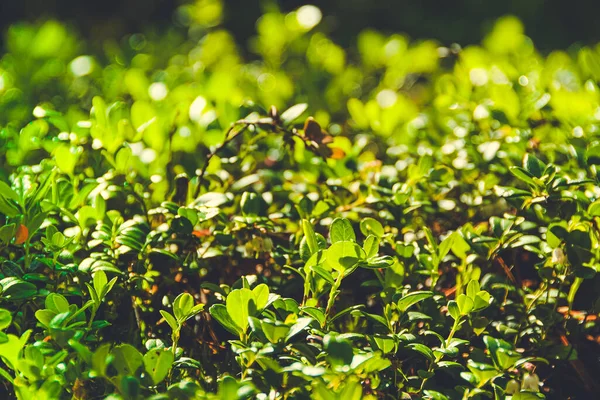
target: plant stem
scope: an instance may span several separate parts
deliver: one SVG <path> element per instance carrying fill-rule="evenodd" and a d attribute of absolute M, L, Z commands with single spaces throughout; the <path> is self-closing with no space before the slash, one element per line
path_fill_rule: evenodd
<path fill-rule="evenodd" d="M 337 296 L 337 292 L 341 284 L 343 277 L 343 273 L 340 272 L 337 278 L 336 279 L 335 283 L 331 288 L 325 314 L 325 317 L 322 326 L 324 328 L 327 322 L 327 319 L 330 313 L 334 303 Z"/>
<path fill-rule="evenodd" d="M 176 355 L 176 351 L 178 344 L 179 337 L 180 331 L 180 327 L 177 327 L 179 328 L 175 331 L 173 331 L 172 338 L 172 343 L 173 341 L 172 347 L 172 351 L 174 359 L 175 359 Z"/>
<path fill-rule="evenodd" d="M 460 326 L 461 322 L 461 316 L 455 320 L 450 332 L 443 345 L 446 349 L 449 345 L 456 332 Z M 435 365 L 440 361 L 441 361 L 444 355 L 445 354 L 441 353 L 434 359 L 435 360 L 429 364 L 428 372 L 432 372 Z M 424 378 L 421 384 L 419 391 L 422 391 L 426 383 L 429 378 Z"/>

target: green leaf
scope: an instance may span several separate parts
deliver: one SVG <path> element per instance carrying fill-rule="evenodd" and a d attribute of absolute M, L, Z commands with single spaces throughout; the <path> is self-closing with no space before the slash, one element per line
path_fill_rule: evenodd
<path fill-rule="evenodd" d="M 56 293 L 49 293 L 45 300 L 45 307 L 50 310 L 55 311 L 53 312 L 60 313 L 69 312 L 70 309 L 69 304 L 65 297 L 60 294 Z"/>
<path fill-rule="evenodd" d="M 253 293 L 250 289 L 245 288 L 241 289 L 236 289 L 230 292 L 226 300 L 226 304 L 227 312 L 231 318 L 235 325 L 239 327 L 241 332 L 246 332 L 249 324 L 248 319 L 249 316 L 254 314 L 257 309 Z"/>
<path fill-rule="evenodd" d="M 482 310 L 486 308 L 490 305 L 491 297 L 490 293 L 486 291 L 478 291 L 473 299 L 473 311 L 478 311 Z"/>
<path fill-rule="evenodd" d="M 326 281 L 331 285 L 333 286 L 335 283 L 335 279 L 333 278 L 332 273 L 328 270 L 324 268 L 317 265 L 315 265 L 310 267 L 310 270 L 314 271 L 318 276 L 322 278 Z"/>
<path fill-rule="evenodd" d="M 235 335 L 239 335 L 245 332 L 235 323 L 229 314 L 225 305 L 219 304 L 215 304 L 210 307 L 209 312 L 212 317 L 216 320 L 227 330 L 231 333 Z"/>
<path fill-rule="evenodd" d="M 475 300 L 475 297 L 480 290 L 480 286 L 478 281 L 476 279 L 472 279 L 467 286 L 467 294 L 471 299 Z"/>
<path fill-rule="evenodd" d="M 9 327 L 12 322 L 12 316 L 10 312 L 8 310 L 4 309 L 0 309 L 0 331 L 1 331 Z"/>
<path fill-rule="evenodd" d="M 111 343 L 106 343 L 99 346 L 93 354 L 92 357 L 92 369 L 94 373 L 98 376 L 105 376 L 106 372 L 107 364 L 108 360 L 107 360 L 111 347 Z"/>
<path fill-rule="evenodd" d="M 86 282 L 85 284 L 88 289 L 88 291 L 90 295 L 92 301 L 96 304 L 96 308 L 100 307 L 101 301 L 98 296 L 95 289 L 90 284 Z"/>
<path fill-rule="evenodd" d="M 459 307 L 456 301 L 452 300 L 448 302 L 447 309 L 448 307 L 448 312 L 454 320 L 458 320 L 459 319 L 461 314 L 460 311 Z"/>
<path fill-rule="evenodd" d="M 293 106 L 289 108 L 282 113 L 281 112 L 280 118 L 284 125 L 288 125 L 293 122 L 303 114 L 307 110 L 308 106 L 306 103 L 301 103 Z"/>
<path fill-rule="evenodd" d="M 538 159 L 532 154 L 526 154 L 523 161 L 523 166 L 528 173 L 534 177 L 541 178 L 546 167 L 546 165 Z"/>
<path fill-rule="evenodd" d="M 21 212 L 19 208 L 17 207 L 11 202 L 5 198 L 1 196 L 0 197 L 0 212 L 8 217 L 15 217 L 19 216 Z"/>
<path fill-rule="evenodd" d="M 317 238 L 314 231 L 312 226 L 309 221 L 304 219 L 302 223 L 303 230 L 310 253 L 309 256 L 313 255 L 318 251 Z"/>
<path fill-rule="evenodd" d="M 397 340 L 391 336 L 379 335 L 375 335 L 370 338 L 371 342 L 375 344 L 373 347 L 380 350 L 383 354 L 387 354 L 397 350 Z"/>
<path fill-rule="evenodd" d="M 111 352 L 113 359 L 111 363 L 117 370 L 120 375 L 134 375 L 138 369 L 143 365 L 143 358 L 140 352 L 136 348 L 129 344 L 122 344 L 115 347 Z"/>
<path fill-rule="evenodd" d="M 79 159 L 82 150 L 72 146 L 68 145 L 61 145 L 55 149 L 54 153 L 54 157 L 56 164 L 60 170 L 64 173 L 68 175 L 73 175 L 75 167 Z"/>
<path fill-rule="evenodd" d="M 192 296 L 188 293 L 180 293 L 175 299 L 173 303 L 173 312 L 175 317 L 180 324 L 190 317 L 190 312 L 194 306 L 194 300 Z"/>
<path fill-rule="evenodd" d="M 404 280 L 405 271 L 404 264 L 396 260 L 393 264 L 385 270 L 384 281 L 384 288 L 392 288 L 397 289 L 401 287 Z"/>
<path fill-rule="evenodd" d="M 440 243 L 438 252 L 439 260 L 441 261 L 450 251 L 457 239 L 460 235 L 457 231 L 454 232 L 448 236 Z"/>
<path fill-rule="evenodd" d="M 363 249 L 365 253 L 365 259 L 369 259 L 376 256 L 378 254 L 379 250 L 379 242 L 377 237 L 373 235 L 369 235 L 365 240 L 365 241 L 363 245 Z"/>
<path fill-rule="evenodd" d="M 31 330 L 28 330 L 19 337 L 9 333 L 6 337 L 7 341 L 0 344 L 0 356 L 6 361 L 8 366 L 14 370 L 18 365 L 19 357 L 21 352 L 28 340 L 32 332 Z"/>
<path fill-rule="evenodd" d="M 20 199 L 19 198 L 18 194 L 7 184 L 3 181 L 0 180 L 0 196 L 1 196 L 9 200 L 11 200 L 17 203 L 18 204 Z"/>
<path fill-rule="evenodd" d="M 363 398 L 363 389 L 361 383 L 354 379 L 348 379 L 344 384 L 338 398 L 346 400 L 359 400 Z"/>
<path fill-rule="evenodd" d="M 178 331 L 179 327 L 177 320 L 171 314 L 166 311 L 160 309 L 160 313 L 171 328 L 174 331 Z"/>
<path fill-rule="evenodd" d="M 335 244 L 336 242 L 349 241 L 354 242 L 356 241 L 356 237 L 350 221 L 344 218 L 336 218 L 332 223 L 330 229 L 330 239 L 332 244 Z"/>
<path fill-rule="evenodd" d="M 362 311 L 361 310 L 361 315 L 362 315 L 373 322 L 377 323 L 388 329 L 389 329 L 389 325 L 388 322 L 383 316 Z"/>
<path fill-rule="evenodd" d="M 145 370 L 151 378 L 155 385 L 163 381 L 167 376 L 174 361 L 174 356 L 172 352 L 165 349 L 154 349 L 149 351 L 144 355 L 143 360 Z"/>
<path fill-rule="evenodd" d="M 385 269 L 393 265 L 396 261 L 390 256 L 376 256 L 378 257 L 373 257 L 368 259 L 367 263 L 363 262 L 359 265 L 364 268 L 377 269 Z"/>
<path fill-rule="evenodd" d="M 303 313 L 307 314 L 316 320 L 320 324 L 318 325 L 323 325 L 323 323 L 325 319 L 325 314 L 323 310 L 323 309 L 318 308 L 314 307 L 303 307 L 302 310 Z"/>
<path fill-rule="evenodd" d="M 274 344 L 279 342 L 283 340 L 289 332 L 290 328 L 289 326 L 284 324 L 277 321 L 264 320 L 260 320 L 260 325 L 263 332 L 268 341 Z"/>
<path fill-rule="evenodd" d="M 356 124 L 359 129 L 365 129 L 369 127 L 370 123 L 366 113 L 364 104 L 358 99 L 354 98 L 350 98 L 347 103 L 347 107 L 350 115 Z"/>
<path fill-rule="evenodd" d="M 404 296 L 398 301 L 397 305 L 399 311 L 403 313 L 410 307 L 428 298 L 433 297 L 434 293 L 430 291 L 417 291 L 408 294 Z"/>
<path fill-rule="evenodd" d="M 575 297 L 580 287 L 584 280 L 584 279 L 580 277 L 576 277 L 570 287 L 570 288 L 569 292 L 567 296 L 567 302 L 571 307 L 575 299 Z"/>
<path fill-rule="evenodd" d="M 4 246 L 5 245 L 9 244 L 15 235 L 17 226 L 13 223 L 14 224 L 3 225 L 5 226 L 0 227 L 0 244 L 1 242 Z"/>
<path fill-rule="evenodd" d="M 3 297 L 7 300 L 19 300 L 26 299 L 32 297 L 38 293 L 37 286 L 31 283 L 16 277 L 6 277 L 0 281 L 0 286 L 3 290 L 2 293 Z"/>
<path fill-rule="evenodd" d="M 95 292 L 97 295 L 99 300 L 101 300 L 103 296 L 103 292 L 105 287 L 106 286 L 108 281 L 105 272 L 101 270 L 99 270 L 94 272 L 93 280 L 93 284 Z"/>
<path fill-rule="evenodd" d="M 408 343 L 406 347 L 415 351 L 416 351 L 426 357 L 429 361 L 433 361 L 435 357 L 432 350 L 428 347 L 422 344 L 418 343 Z"/>
<path fill-rule="evenodd" d="M 51 322 L 57 314 L 57 312 L 51 310 L 45 309 L 41 310 L 37 310 L 34 315 L 39 322 L 46 327 L 49 327 Z"/>
<path fill-rule="evenodd" d="M 252 290 L 252 294 L 253 294 L 256 307 L 256 310 L 259 311 L 263 309 L 267 304 L 269 297 L 269 287 L 265 284 L 259 284 Z"/>
<path fill-rule="evenodd" d="M 427 240 L 428 244 L 430 245 L 434 253 L 437 254 L 439 248 L 437 243 L 430 229 L 426 226 L 424 228 L 423 226 L 423 231 Z"/>
<path fill-rule="evenodd" d="M 526 170 L 520 167 L 514 166 L 510 166 L 509 170 L 513 175 L 530 186 L 536 188 L 537 184 L 533 178 L 532 174 L 530 173 Z"/>
<path fill-rule="evenodd" d="M 473 310 L 474 302 L 471 298 L 464 294 L 460 294 L 456 300 L 456 302 L 458 305 L 460 312 L 461 315 L 466 315 L 472 311 Z"/>
<path fill-rule="evenodd" d="M 587 211 L 590 216 L 595 217 L 600 217 L 600 200 L 596 200 L 589 205 Z M 600 158 L 599 161 L 600 163 Z"/>
<path fill-rule="evenodd" d="M 139 397 L 140 393 L 140 383 L 135 377 L 131 376 L 122 376 L 120 382 L 120 389 L 126 398 L 131 399 L 135 399 Z"/>
<path fill-rule="evenodd" d="M 330 246 L 326 251 L 326 255 L 325 264 L 339 272 L 343 272 L 356 265 L 361 260 L 365 258 L 365 253 L 363 249 L 354 242 L 350 241 L 337 241 Z"/>
<path fill-rule="evenodd" d="M 498 372 L 494 366 L 487 364 L 482 363 L 478 363 L 469 358 L 467 365 L 468 368 L 475 377 L 477 381 L 477 386 L 480 387 L 484 386 L 488 381 L 496 376 Z"/>
<path fill-rule="evenodd" d="M 300 333 L 310 325 L 314 320 L 313 318 L 303 317 L 305 318 L 298 318 L 298 319 L 295 324 L 291 326 L 289 330 L 285 339 L 285 342 L 289 342 L 292 338 Z"/>
<path fill-rule="evenodd" d="M 516 362 L 521 358 L 521 355 L 514 350 L 513 345 L 501 339 L 497 339 L 487 335 L 483 337 L 483 341 L 490 353 L 492 360 L 498 369 L 503 370 L 513 367 Z"/>
<path fill-rule="evenodd" d="M 338 312 L 332 317 L 329 320 L 330 323 L 342 317 L 355 311 L 363 309 L 365 306 L 361 304 L 357 304 L 346 308 L 343 310 Z"/>
<path fill-rule="evenodd" d="M 244 192 L 241 198 L 240 205 L 242 212 L 244 216 L 258 216 L 263 214 L 263 205 L 264 201 L 260 195 L 252 192 Z"/>
<path fill-rule="evenodd" d="M 102 297 L 106 297 L 107 294 L 111 291 L 118 279 L 118 277 L 114 277 L 104 286 L 102 294 Z"/>
<path fill-rule="evenodd" d="M 362 219 L 360 223 L 360 228 L 362 233 L 366 236 L 373 235 L 379 238 L 383 237 L 385 233 L 383 227 L 381 223 L 375 219 L 370 217 L 365 217 L 367 218 Z"/>
<path fill-rule="evenodd" d="M 323 345 L 326 352 L 328 358 L 332 364 L 337 365 L 348 365 L 352 362 L 353 356 L 353 349 L 352 345 L 349 341 L 338 336 L 335 336 L 331 334 L 327 334 L 323 339 Z"/>

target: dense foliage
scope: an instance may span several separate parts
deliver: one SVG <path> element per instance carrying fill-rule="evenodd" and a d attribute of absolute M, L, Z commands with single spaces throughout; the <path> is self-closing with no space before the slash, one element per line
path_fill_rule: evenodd
<path fill-rule="evenodd" d="M 22 399 L 199 399 L 377 399 L 480 399 L 593 398 L 600 361 L 599 291 L 600 247 L 600 48 L 540 55 L 516 18 L 501 18 L 481 45 L 464 48 L 369 31 L 358 34 L 355 47 L 344 49 L 329 39 L 318 8 L 308 5 L 286 15 L 274 10 L 262 16 L 245 52 L 219 24 L 222 8 L 218 0 L 203 0 L 179 9 L 175 19 L 188 28 L 130 36 L 118 43 L 106 43 L 104 54 L 86 55 L 86 44 L 59 22 L 13 26 L 6 34 L 7 51 L 0 60 L 0 335 L 1 379 L 7 394 Z"/>

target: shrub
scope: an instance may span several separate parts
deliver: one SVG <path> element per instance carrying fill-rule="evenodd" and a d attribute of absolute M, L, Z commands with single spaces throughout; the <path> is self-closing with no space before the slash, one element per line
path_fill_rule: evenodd
<path fill-rule="evenodd" d="M 598 371 L 600 177 L 598 48 L 539 55 L 516 18 L 502 18 L 480 46 L 463 48 L 370 31 L 360 32 L 355 48 L 343 49 L 326 36 L 318 8 L 307 5 L 289 14 L 270 10 L 259 21 L 246 55 L 219 25 L 221 8 L 212 0 L 179 9 L 178 20 L 187 26 L 159 34 L 135 34 L 95 55 L 68 29 L 56 22 L 15 26 L 7 33 L 7 52 L 0 61 L 0 175 L 0 330 L 1 375 L 7 392 L 21 399 L 96 398 L 126 399 L 267 398 L 303 399 L 418 398 L 434 399 L 497 398 L 589 398 L 595 389 L 591 371 Z"/>

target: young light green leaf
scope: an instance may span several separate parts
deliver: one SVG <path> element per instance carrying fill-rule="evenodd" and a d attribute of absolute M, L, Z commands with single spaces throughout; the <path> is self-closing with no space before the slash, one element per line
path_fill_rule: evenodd
<path fill-rule="evenodd" d="M 269 287 L 265 284 L 259 284 L 252 290 L 252 294 L 253 294 L 257 310 L 262 310 L 266 305 L 268 301 L 269 297 Z"/>
<path fill-rule="evenodd" d="M 379 250 L 379 241 L 377 237 L 373 235 L 369 235 L 365 240 L 365 241 L 363 245 L 363 249 L 366 255 L 365 256 L 366 260 L 376 256 L 378 254 Z"/>
<path fill-rule="evenodd" d="M 337 270 L 339 272 L 343 272 L 353 267 L 361 260 L 365 258 L 365 253 L 363 249 L 354 242 L 350 241 L 337 241 L 326 250 L 326 256 L 325 263 L 329 268 Z"/>
<path fill-rule="evenodd" d="M 440 244 L 439 247 L 439 253 L 438 253 L 440 262 L 448 253 L 453 246 L 457 238 L 460 234 L 456 231 L 455 231 L 444 239 Z"/>
<path fill-rule="evenodd" d="M 179 323 L 183 323 L 188 317 L 189 319 L 189 314 L 192 309 L 194 305 L 194 300 L 192 296 L 188 293 L 180 293 L 175 299 L 173 303 L 173 312 L 175 317 Z"/>
<path fill-rule="evenodd" d="M 474 279 L 469 282 L 469 283 L 467 287 L 467 293 L 466 293 L 471 299 L 475 300 L 475 297 L 480 290 L 480 286 L 478 280 Z"/>
<path fill-rule="evenodd" d="M 458 305 L 456 301 L 452 300 L 448 302 L 447 309 L 448 307 L 448 312 L 454 320 L 458 320 L 460 317 L 460 310 Z"/>
<path fill-rule="evenodd" d="M 365 217 L 367 218 L 362 219 L 360 223 L 360 229 L 362 233 L 366 236 L 373 235 L 379 238 L 383 237 L 385 233 L 383 227 L 381 223 L 375 219 L 370 217 Z"/>
<path fill-rule="evenodd" d="M 317 238 L 312 226 L 309 221 L 304 219 L 302 222 L 303 231 L 307 242 L 310 253 L 309 256 L 315 254 L 318 250 Z"/>
<path fill-rule="evenodd" d="M 105 272 L 101 270 L 99 270 L 94 272 L 93 281 L 93 283 L 94 289 L 99 299 L 102 299 L 103 296 L 102 296 L 104 289 L 107 284 L 107 278 Z"/>
<path fill-rule="evenodd" d="M 356 241 L 356 237 L 353 229 L 351 224 L 349 220 L 344 218 L 336 218 L 332 223 L 330 229 L 330 239 L 332 244 L 337 242 L 346 241 Z"/>
<path fill-rule="evenodd" d="M 49 293 L 45 300 L 45 307 L 57 313 L 63 313 L 69 311 L 69 303 L 63 295 L 56 293 Z"/>
<path fill-rule="evenodd" d="M 249 323 L 247 318 L 256 311 L 256 305 L 253 293 L 250 289 L 244 288 L 242 289 L 236 289 L 230 292 L 226 300 L 226 304 L 227 312 L 236 326 L 240 328 L 241 332 L 246 332 Z"/>
<path fill-rule="evenodd" d="M 8 310 L 4 309 L 0 309 L 0 331 L 5 329 L 9 327 L 12 321 L 12 316 L 10 312 Z"/>
<path fill-rule="evenodd" d="M 464 294 L 460 294 L 456 300 L 456 301 L 458 305 L 460 312 L 461 315 L 467 315 L 472 310 L 474 305 L 474 301 L 471 298 Z"/>
<path fill-rule="evenodd" d="M 160 313 L 171 328 L 174 332 L 175 331 L 179 329 L 177 320 L 168 312 L 160 309 Z"/>
<path fill-rule="evenodd" d="M 491 297 L 490 293 L 486 291 L 478 291 L 473 299 L 474 304 L 473 305 L 473 311 L 478 311 L 482 310 L 486 308 L 490 305 Z"/>
<path fill-rule="evenodd" d="M 227 311 L 226 306 L 222 304 L 215 304 L 210 307 L 209 312 L 212 317 L 216 320 L 227 330 L 231 333 L 235 335 L 239 335 L 245 332 L 235 323 Z"/>
<path fill-rule="evenodd" d="M 91 298 L 94 303 L 95 305 L 96 303 L 96 309 L 98 308 L 101 302 L 94 287 L 88 283 L 87 282 L 85 283 L 87 287 Z"/>

